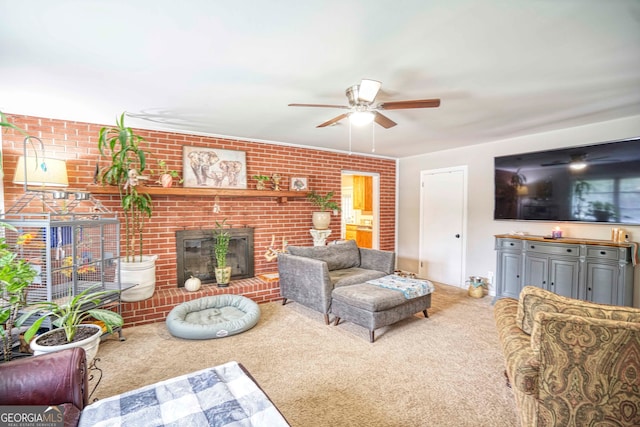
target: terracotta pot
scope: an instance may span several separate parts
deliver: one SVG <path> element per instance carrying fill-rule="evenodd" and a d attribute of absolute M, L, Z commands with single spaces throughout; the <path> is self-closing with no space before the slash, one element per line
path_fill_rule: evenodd
<path fill-rule="evenodd" d="M 173 181 L 173 177 L 169 174 L 163 174 L 160 176 L 160 180 L 162 187 L 168 188 L 172 186 Z"/>

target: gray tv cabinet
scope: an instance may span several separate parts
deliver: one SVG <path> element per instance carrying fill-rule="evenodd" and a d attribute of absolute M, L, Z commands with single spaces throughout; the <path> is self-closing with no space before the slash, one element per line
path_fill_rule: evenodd
<path fill-rule="evenodd" d="M 634 276 L 632 257 L 632 243 L 616 243 L 610 241 L 568 238 L 546 239 L 541 236 L 495 235 L 495 248 L 497 252 L 496 298 L 509 297 L 517 299 L 522 288 L 527 285 L 531 285 L 543 288 L 564 296 L 600 303 L 627 306 L 633 306 Z"/>

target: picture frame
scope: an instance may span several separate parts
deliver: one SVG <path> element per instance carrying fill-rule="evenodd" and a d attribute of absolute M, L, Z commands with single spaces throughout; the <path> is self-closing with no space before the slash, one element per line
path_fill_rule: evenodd
<path fill-rule="evenodd" d="M 290 190 L 293 191 L 304 191 L 309 190 L 308 183 L 308 177 L 294 176 L 290 178 Z"/>
<path fill-rule="evenodd" d="M 239 189 L 247 189 L 246 153 L 242 151 L 230 150 L 192 146 L 183 146 L 183 186 L 194 188 L 216 188 Z"/>

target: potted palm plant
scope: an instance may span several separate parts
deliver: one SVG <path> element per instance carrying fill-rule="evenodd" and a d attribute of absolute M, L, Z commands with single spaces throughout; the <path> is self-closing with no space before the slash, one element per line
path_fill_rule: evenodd
<path fill-rule="evenodd" d="M 230 233 L 225 228 L 226 218 L 221 222 L 216 221 L 216 228 L 214 232 L 214 236 L 215 240 L 214 245 L 214 256 L 216 261 L 215 272 L 216 282 L 219 287 L 226 287 L 229 285 L 231 278 L 231 267 L 227 265 L 226 258 L 228 250 L 230 238 Z"/>
<path fill-rule="evenodd" d="M 112 310 L 97 308 L 104 299 L 118 291 L 100 290 L 96 286 L 90 287 L 75 295 L 71 295 L 62 303 L 51 301 L 39 302 L 27 307 L 27 311 L 18 318 L 16 325 L 21 327 L 29 318 L 36 317 L 36 319 L 26 331 L 24 335 L 25 341 L 30 342 L 30 346 L 35 355 L 57 351 L 67 348 L 80 346 L 85 349 L 87 356 L 87 363 L 91 363 L 97 352 L 103 330 L 100 325 L 85 322 L 92 318 L 103 322 L 107 332 L 112 332 L 114 328 L 123 326 L 122 316 Z M 53 317 L 52 324 L 56 328 L 42 334 L 33 339 L 45 320 Z"/>
<path fill-rule="evenodd" d="M 307 199 L 314 205 L 318 207 L 321 211 L 314 211 L 312 215 L 312 221 L 315 229 L 320 230 L 328 229 L 331 217 L 331 211 L 338 212 L 341 210 L 339 206 L 336 202 L 331 200 L 334 194 L 334 191 L 329 192 L 324 196 L 312 190 L 307 196 Z"/>
<path fill-rule="evenodd" d="M 102 127 L 99 133 L 98 147 L 101 154 L 110 157 L 111 164 L 100 173 L 100 181 L 104 184 L 117 186 L 124 214 L 125 236 L 124 247 L 126 255 L 119 261 L 122 285 L 135 284 L 135 286 L 122 292 L 121 297 L 123 301 L 131 302 L 150 298 L 155 290 L 155 262 L 158 255 L 143 255 L 143 234 L 146 219 L 152 217 L 152 200 L 149 194 L 138 191 L 138 177 L 145 171 L 147 163 L 146 154 L 141 144 L 147 141 L 143 137 L 136 135 L 130 127 L 126 127 L 124 121 L 124 112 L 113 127 Z"/>

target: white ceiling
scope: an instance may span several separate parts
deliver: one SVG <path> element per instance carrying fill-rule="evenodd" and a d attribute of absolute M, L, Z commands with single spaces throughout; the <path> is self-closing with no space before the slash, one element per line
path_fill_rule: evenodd
<path fill-rule="evenodd" d="M 377 155 L 401 157 L 626 117 L 640 115 L 640 0 L 263 0 L 216 1 L 120 0 L 0 0 L 0 111 L 112 125 L 123 110 L 146 119 L 129 117 L 128 126 L 165 129 L 343 150 L 350 148 L 348 119 L 328 128 L 315 127 L 344 111 L 331 109 L 287 107 L 289 103 L 346 104 L 345 89 L 366 77 L 384 83 L 377 102 L 440 97 L 441 108 L 384 112 L 399 125 L 392 128 L 372 127 L 352 129 L 353 152 L 371 153 L 373 137 Z"/>

